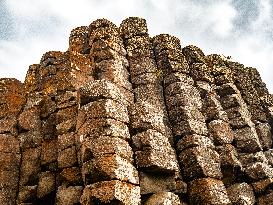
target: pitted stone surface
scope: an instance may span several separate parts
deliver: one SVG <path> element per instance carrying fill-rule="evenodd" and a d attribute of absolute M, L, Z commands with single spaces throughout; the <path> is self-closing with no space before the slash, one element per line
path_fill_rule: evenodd
<path fill-rule="evenodd" d="M 270 205 L 273 200 L 273 160 L 272 137 L 273 115 L 273 95 L 269 93 L 257 70 L 232 61 L 229 57 L 215 54 L 205 55 L 201 49 L 193 45 L 182 48 L 180 38 L 167 34 L 149 36 L 146 20 L 138 17 L 128 17 L 118 26 L 106 19 L 95 20 L 88 26 L 81 26 L 70 31 L 68 51 L 50 51 L 45 53 L 38 64 L 31 65 L 23 83 L 15 79 L 0 78 L 0 204 L 7 205 L 53 204 L 61 205 L 80 204 L 84 205 L 97 204 L 148 205 L 162 204 L 201 205 L 262 204 Z"/>

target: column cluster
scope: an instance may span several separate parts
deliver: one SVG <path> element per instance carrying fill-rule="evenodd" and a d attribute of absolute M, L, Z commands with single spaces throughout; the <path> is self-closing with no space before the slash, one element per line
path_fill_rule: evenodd
<path fill-rule="evenodd" d="M 125 57 L 126 53 L 117 27 L 112 23 L 105 19 L 100 19 L 90 23 L 89 30 L 90 57 L 92 64 L 92 75 L 94 80 L 87 83 L 80 88 L 78 92 L 79 104 L 79 111 L 77 125 L 77 140 L 80 146 L 80 155 L 79 159 L 82 169 L 82 177 L 85 186 L 81 198 L 81 204 L 93 204 L 102 203 L 135 205 L 140 203 L 140 193 L 138 172 L 133 163 L 133 153 L 129 144 L 130 136 L 128 125 L 129 124 L 128 105 L 133 102 L 132 88 L 129 79 L 129 74 L 127 70 L 128 63 Z"/>

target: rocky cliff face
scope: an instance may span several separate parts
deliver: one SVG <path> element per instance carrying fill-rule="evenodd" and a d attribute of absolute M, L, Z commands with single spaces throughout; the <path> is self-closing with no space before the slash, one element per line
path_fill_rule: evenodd
<path fill-rule="evenodd" d="M 86 205 L 94 204 L 153 205 L 161 204 L 222 205 L 236 204 L 245 205 L 267 205 L 273 203 L 273 159 L 271 125 L 273 127 L 273 100 L 256 69 L 249 68 L 216 55 L 206 55 L 198 48 L 194 46 L 181 47 L 179 38 L 165 34 L 161 34 L 154 37 L 149 36 L 146 21 L 140 18 L 133 17 L 123 20 L 119 28 L 106 19 L 99 19 L 86 26 L 79 27 L 72 30 L 69 40 L 69 49 L 65 52 L 52 51 L 44 54 L 40 63 L 30 66 L 24 84 L 15 79 L 0 79 L 0 205 L 56 204 L 61 205 L 81 204 Z"/>

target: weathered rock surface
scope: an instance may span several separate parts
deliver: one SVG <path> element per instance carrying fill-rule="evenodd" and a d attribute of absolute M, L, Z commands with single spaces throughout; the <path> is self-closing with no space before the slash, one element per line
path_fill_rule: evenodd
<path fill-rule="evenodd" d="M 0 78 L 0 205 L 7 205 L 71 205 L 75 204 L 150 205 L 168 204 L 177 205 L 255 205 L 270 205 L 273 200 L 273 153 L 272 144 L 273 108 L 273 96 L 268 91 L 256 68 L 247 67 L 215 54 L 205 55 L 200 48 L 190 45 L 183 48 L 179 39 L 168 34 L 161 34 L 153 37 L 149 36 L 146 20 L 138 17 L 130 17 L 121 22 L 120 28 L 107 19 L 94 20 L 89 26 L 80 26 L 71 31 L 68 51 L 49 51 L 43 55 L 39 64 L 34 64 L 29 67 L 24 83 L 14 79 Z"/>

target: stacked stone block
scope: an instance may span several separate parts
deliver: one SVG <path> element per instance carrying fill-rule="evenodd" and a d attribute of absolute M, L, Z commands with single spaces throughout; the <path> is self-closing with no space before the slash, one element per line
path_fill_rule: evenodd
<path fill-rule="evenodd" d="M 123 46 L 123 42 L 119 36 L 118 29 L 113 23 L 102 18 L 91 23 L 89 27 L 90 47 L 90 58 L 93 66 L 92 73 L 94 80 L 87 83 L 79 89 L 78 95 L 79 101 L 79 111 L 77 125 L 77 131 L 78 141 L 80 145 L 80 161 L 83 181 L 85 186 L 81 198 L 81 204 L 94 204 L 98 203 L 109 204 L 140 204 L 140 193 L 138 172 L 133 163 L 133 153 L 129 144 L 130 136 L 128 125 L 129 121 L 128 110 L 128 105 L 132 102 L 132 98 L 128 98 L 131 94 L 131 86 L 127 69 L 126 51 Z"/>
<path fill-rule="evenodd" d="M 134 96 L 134 102 L 130 107 L 130 119 L 131 123 L 130 130 L 133 135 L 132 138 L 133 147 L 135 152 L 135 159 L 136 165 L 139 171 L 141 194 L 146 195 L 155 194 L 164 191 L 184 192 L 185 186 L 181 180 L 180 172 L 176 156 L 175 149 L 172 147 L 173 137 L 165 105 L 162 84 L 162 71 L 158 69 L 155 59 L 153 46 L 149 36 L 146 21 L 140 18 L 127 18 L 121 24 L 120 29 L 127 52 Z"/>
<path fill-rule="evenodd" d="M 247 87 L 244 83 L 247 79 L 242 80 L 240 86 L 241 90 L 239 90 L 235 84 L 238 74 L 226 66 L 231 64 L 227 63 L 221 67 L 223 68 L 216 68 L 214 74 L 216 79 L 223 79 L 217 82 L 216 90 L 220 96 L 221 103 L 227 114 L 229 119 L 229 121 L 234 133 L 234 145 L 238 154 L 237 155 L 242 167 L 241 171 L 235 175 L 235 180 L 233 185 L 228 184 L 229 195 L 233 192 L 238 193 L 239 190 L 241 194 L 234 198 L 234 194 L 230 196 L 232 201 L 245 200 L 249 204 L 254 204 L 256 200 L 253 200 L 254 193 L 249 190 L 251 190 L 250 185 L 251 185 L 262 178 L 266 178 L 271 177 L 272 169 L 268 163 L 266 158 L 262 150 L 263 145 L 260 139 L 271 141 L 271 137 L 266 136 L 262 137 L 258 137 L 253 120 L 257 123 L 253 118 L 249 110 L 248 102 L 251 102 L 251 95 L 247 101 L 243 100 L 247 96 L 245 92 L 245 97 L 241 96 L 241 92 L 244 92 L 241 87 L 245 86 L 245 91 Z M 250 191 L 243 193 L 243 187 Z M 227 77 L 227 73 L 230 73 L 230 78 Z M 249 84 L 248 89 L 253 88 Z M 262 129 L 266 133 L 268 129 Z M 256 196 L 258 192 L 254 189 Z M 219 56 L 213 56 L 219 59 Z"/>
<path fill-rule="evenodd" d="M 208 136 L 208 132 L 204 115 L 202 113 L 202 103 L 200 93 L 196 86 L 194 81 L 189 74 L 192 71 L 189 66 L 182 52 L 179 40 L 171 36 L 162 34 L 154 37 L 154 44 L 158 65 L 161 65 L 160 61 L 171 62 L 162 66 L 163 73 L 165 73 L 164 80 L 164 88 L 166 103 L 168 109 L 169 117 L 173 126 L 173 131 L 175 138 L 176 149 L 179 154 L 180 163 L 184 178 L 188 183 L 188 193 L 190 205 L 198 203 L 202 204 L 211 203 L 219 203 L 226 204 L 230 203 L 223 183 L 219 180 L 222 176 L 220 168 L 220 158 L 217 152 L 215 151 L 213 143 Z M 205 189 L 209 190 L 207 196 L 204 191 Z M 189 55 L 184 48 L 187 58 Z M 196 187 L 199 185 L 201 186 L 197 191 Z M 221 190 L 221 194 L 215 190 Z M 188 58 L 188 62 L 190 63 L 191 58 Z"/>
<path fill-rule="evenodd" d="M 25 103 L 25 95 L 24 88 L 23 84 L 19 81 L 15 79 L 0 79 L 0 97 L 1 101 L 0 122 L 0 183 L 0 204 L 7 205 L 13 205 L 17 204 L 17 198 L 19 190 L 20 169 L 21 165 L 21 156 L 20 141 L 19 136 L 18 123 L 17 119 Z"/>

